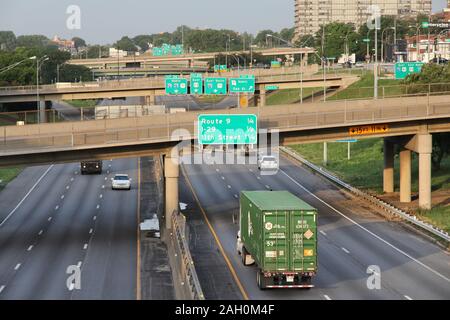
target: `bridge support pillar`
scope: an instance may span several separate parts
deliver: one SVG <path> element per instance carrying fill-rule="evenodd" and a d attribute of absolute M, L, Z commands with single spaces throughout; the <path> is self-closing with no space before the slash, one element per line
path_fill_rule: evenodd
<path fill-rule="evenodd" d="M 171 221 L 172 213 L 179 208 L 179 167 L 178 158 L 165 157 L 164 160 L 165 191 L 165 210 L 166 230 L 172 230 L 172 225 Z"/>
<path fill-rule="evenodd" d="M 155 105 L 156 103 L 156 99 L 155 94 L 151 94 L 147 96 L 145 96 L 145 104 L 149 106 L 151 105 Z"/>
<path fill-rule="evenodd" d="M 383 189 L 385 193 L 393 193 L 394 191 L 394 144 L 390 141 L 388 139 L 384 139 L 384 161 L 383 184 Z"/>
<path fill-rule="evenodd" d="M 44 101 L 39 101 L 39 109 L 38 107 L 39 117 L 40 123 L 45 123 L 47 122 L 46 115 L 46 102 Z"/>
<path fill-rule="evenodd" d="M 432 145 L 432 134 L 419 134 L 417 137 L 417 142 L 419 157 L 419 206 L 421 209 L 430 210 L 432 206 L 431 195 L 431 167 Z"/>
<path fill-rule="evenodd" d="M 405 149 L 400 152 L 400 202 L 405 203 L 411 203 L 411 151 L 406 149 Z"/>
<path fill-rule="evenodd" d="M 254 101 L 258 102 L 256 104 L 257 107 L 262 107 L 266 106 L 266 91 L 264 89 L 260 89 L 260 92 L 259 97 L 256 97 L 255 95 L 256 100 Z"/>

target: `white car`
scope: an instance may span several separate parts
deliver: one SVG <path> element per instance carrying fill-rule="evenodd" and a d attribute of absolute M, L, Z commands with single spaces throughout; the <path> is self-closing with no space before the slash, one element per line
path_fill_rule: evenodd
<path fill-rule="evenodd" d="M 278 162 L 275 156 L 263 156 L 259 159 L 258 164 L 258 169 L 261 170 L 278 170 Z"/>
<path fill-rule="evenodd" d="M 117 174 L 111 179 L 112 181 L 112 189 L 115 190 L 119 189 L 126 190 L 130 190 L 131 188 L 131 180 L 128 175 L 124 174 Z"/>

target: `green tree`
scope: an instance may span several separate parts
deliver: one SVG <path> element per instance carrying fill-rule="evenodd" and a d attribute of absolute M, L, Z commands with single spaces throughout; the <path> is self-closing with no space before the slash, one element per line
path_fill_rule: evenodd
<path fill-rule="evenodd" d="M 153 36 L 149 35 L 138 35 L 132 39 L 133 43 L 137 46 L 144 52 L 148 50 L 149 50 L 149 44 L 152 44 L 153 42 Z"/>
<path fill-rule="evenodd" d="M 125 36 L 118 41 L 114 44 L 114 47 L 117 49 L 130 52 L 136 52 L 137 50 L 137 48 L 133 42 L 129 37 Z"/>
<path fill-rule="evenodd" d="M 271 34 L 272 35 L 279 36 L 278 33 L 275 32 L 271 30 L 262 30 L 256 35 L 255 40 L 255 44 L 256 44 L 261 47 L 266 47 L 270 45 L 270 43 L 267 37 L 267 35 Z"/>
<path fill-rule="evenodd" d="M 93 59 L 98 58 L 107 57 L 109 53 L 109 48 L 105 46 L 97 45 L 93 45 L 95 46 L 89 46 L 87 50 L 87 56 L 89 59 Z"/>
<path fill-rule="evenodd" d="M 61 66 L 60 71 L 60 81 L 63 82 L 70 82 L 87 81 L 91 81 L 92 75 L 92 73 L 90 69 L 86 67 L 82 66 L 73 65 L 67 64 L 65 64 Z"/>
<path fill-rule="evenodd" d="M 50 45 L 50 41 L 46 36 L 42 35 L 22 35 L 17 37 L 17 47 L 36 48 L 41 48 L 46 47 Z"/>
<path fill-rule="evenodd" d="M 72 37 L 72 41 L 74 41 L 75 48 L 78 50 L 79 48 L 86 47 L 87 45 L 84 39 L 78 37 L 74 37 L 73 39 Z"/>
<path fill-rule="evenodd" d="M 0 31 L 0 50 L 6 50 L 10 51 L 15 49 L 17 40 L 15 34 L 11 31 Z"/>
<path fill-rule="evenodd" d="M 287 41 L 292 42 L 293 39 L 295 35 L 295 27 L 291 28 L 285 28 L 281 30 L 279 34 L 281 38 Z"/>

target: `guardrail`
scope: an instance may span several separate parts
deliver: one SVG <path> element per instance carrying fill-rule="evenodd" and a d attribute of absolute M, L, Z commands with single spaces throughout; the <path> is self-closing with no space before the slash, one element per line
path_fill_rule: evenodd
<path fill-rule="evenodd" d="M 397 216 L 437 236 L 446 241 L 450 242 L 450 235 L 446 232 L 430 224 L 420 220 L 415 216 L 401 210 L 383 201 L 372 195 L 366 193 L 342 181 L 337 177 L 325 169 L 314 164 L 303 158 L 297 153 L 286 147 L 279 147 L 280 151 L 292 158 L 300 162 L 339 186 L 349 191 L 353 194 L 388 212 L 393 215 Z"/>
<path fill-rule="evenodd" d="M 205 300 L 205 298 L 199 281 L 190 252 L 188 244 L 185 237 L 185 232 L 186 218 L 181 214 L 175 211 L 174 211 L 171 218 L 172 220 L 173 232 L 171 235 L 172 244 L 175 249 L 177 263 L 180 267 L 182 283 L 188 291 L 186 291 L 192 300 Z"/>

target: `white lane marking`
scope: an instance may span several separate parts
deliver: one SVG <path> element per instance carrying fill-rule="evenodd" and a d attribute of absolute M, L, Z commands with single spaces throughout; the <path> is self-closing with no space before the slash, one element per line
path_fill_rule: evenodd
<path fill-rule="evenodd" d="M 322 235 L 327 236 L 327 233 L 325 231 L 321 230 L 319 231 Z"/>
<path fill-rule="evenodd" d="M 327 295 L 322 295 L 324 296 L 326 300 L 333 300 Z"/>
<path fill-rule="evenodd" d="M 66 190 L 69 190 L 70 188 L 70 186 L 66 186 Z"/>
<path fill-rule="evenodd" d="M 102 185 L 102 189 L 105 189 L 105 185 Z"/>
<path fill-rule="evenodd" d="M 220 177 L 223 179 L 221 180 L 225 180 L 225 177 L 224 176 Z"/>
<path fill-rule="evenodd" d="M 92 234 L 93 233 L 93 229 L 92 228 L 89 230 L 89 234 Z"/>
<path fill-rule="evenodd" d="M 79 261 L 77 265 L 79 269 L 81 267 L 82 263 L 82 261 Z"/>
<path fill-rule="evenodd" d="M 78 171 L 75 171 L 74 174 L 77 175 L 78 173 Z"/>
<path fill-rule="evenodd" d="M 253 173 L 253 169 L 249 169 L 249 171 Z"/>
<path fill-rule="evenodd" d="M 58 210 L 59 208 L 58 204 L 55 208 L 55 210 Z"/>
<path fill-rule="evenodd" d="M 108 178 L 106 176 L 104 180 L 107 181 Z"/>
<path fill-rule="evenodd" d="M 266 189 L 270 189 L 270 187 L 271 186 L 265 185 Z"/>
<path fill-rule="evenodd" d="M 2 285 L 0 288 L 0 293 L 2 293 L 2 291 L 6 288 L 5 285 Z"/>
<path fill-rule="evenodd" d="M 51 215 L 48 219 L 49 223 L 52 219 Z"/>
<path fill-rule="evenodd" d="M 70 181 L 73 182 L 74 180 L 74 178 L 71 178 Z"/>
<path fill-rule="evenodd" d="M 220 172 L 220 170 L 218 169 L 216 169 L 216 172 Z"/>
<path fill-rule="evenodd" d="M 231 185 L 227 185 L 228 189 L 231 189 Z"/>
<path fill-rule="evenodd" d="M 38 233 L 39 236 L 43 234 L 43 230 L 39 230 L 41 231 Z"/>
<path fill-rule="evenodd" d="M 261 177 L 257 177 L 258 180 L 261 180 Z"/>
<path fill-rule="evenodd" d="M 21 263 L 19 263 L 15 266 L 14 270 L 16 271 L 21 267 Z"/>
<path fill-rule="evenodd" d="M 97 204 L 96 209 L 99 209 L 100 207 L 100 205 L 98 205 Z"/>
<path fill-rule="evenodd" d="M 101 193 L 99 197 L 100 199 L 104 197 L 103 196 Z"/>
<path fill-rule="evenodd" d="M 110 172 L 111 171 L 107 170 L 107 174 L 110 174 Z"/>
<path fill-rule="evenodd" d="M 408 300 L 414 300 L 412 298 L 406 295 L 403 296 Z"/>
<path fill-rule="evenodd" d="M 85 251 L 88 247 L 88 244 L 85 244 L 83 248 Z"/>
<path fill-rule="evenodd" d="M 61 199 L 64 199 L 65 196 L 63 195 L 62 194 Z"/>
<path fill-rule="evenodd" d="M 238 199 L 238 195 L 236 194 L 234 194 L 234 196 L 237 200 Z"/>
<path fill-rule="evenodd" d="M 345 253 L 350 254 L 350 251 L 343 247 L 341 248 Z"/>
<path fill-rule="evenodd" d="M 94 222 L 97 218 L 97 216 L 94 216 L 93 218 Z"/>
<path fill-rule="evenodd" d="M 33 245 L 30 245 L 27 250 L 27 251 L 31 251 L 33 249 Z"/>
<path fill-rule="evenodd" d="M 28 192 L 17 205 L 8 215 L 0 224 L 0 227 L 2 227 L 8 220 L 17 210 L 28 197 L 42 180 L 54 166 L 55 165 L 51 165 L 43 174 L 32 187 Z"/>
<path fill-rule="evenodd" d="M 450 279 L 433 269 L 427 265 L 416 259 L 407 253 L 393 245 L 379 236 L 358 223 L 341 212 L 323 200 L 318 197 L 290 176 L 283 170 L 278 170 L 289 178 L 293 182 L 309 194 L 322 203 L 346 219 L 371 235 L 388 246 L 415 262 L 427 270 L 431 272 L 440 277 L 450 283 Z"/>

